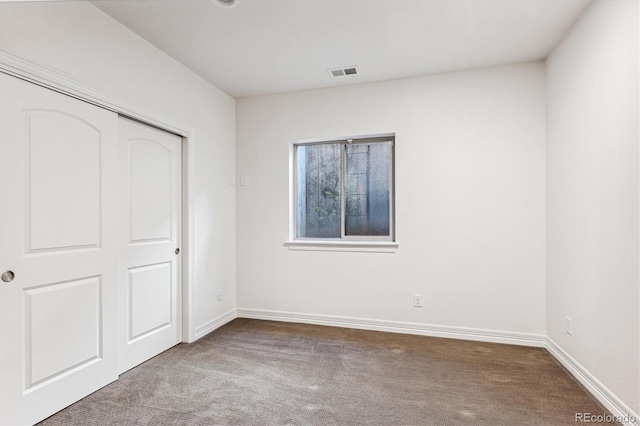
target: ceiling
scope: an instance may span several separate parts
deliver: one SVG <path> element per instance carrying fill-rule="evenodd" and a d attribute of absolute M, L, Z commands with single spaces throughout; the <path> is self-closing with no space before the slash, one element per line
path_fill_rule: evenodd
<path fill-rule="evenodd" d="M 99 0 L 93 4 L 222 90 L 235 97 L 242 97 L 385 80 L 541 59 L 545 58 L 588 4 L 587 0 L 239 0 L 230 8 L 221 7 L 208 0 Z M 332 78 L 327 69 L 357 65 L 357 75 Z"/>

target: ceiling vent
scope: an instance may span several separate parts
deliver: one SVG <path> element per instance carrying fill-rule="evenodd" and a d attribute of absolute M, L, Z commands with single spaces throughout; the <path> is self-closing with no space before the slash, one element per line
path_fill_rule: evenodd
<path fill-rule="evenodd" d="M 350 67 L 331 69 L 327 71 L 334 77 L 339 77 L 352 75 L 356 75 L 357 71 L 356 66 L 350 66 Z"/>

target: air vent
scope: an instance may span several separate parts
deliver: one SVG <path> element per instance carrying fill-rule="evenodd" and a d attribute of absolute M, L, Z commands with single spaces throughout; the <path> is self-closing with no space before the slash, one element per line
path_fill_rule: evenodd
<path fill-rule="evenodd" d="M 350 67 L 331 69 L 328 70 L 330 74 L 334 77 L 339 77 L 351 75 L 356 75 L 357 71 L 356 66 L 350 66 Z"/>

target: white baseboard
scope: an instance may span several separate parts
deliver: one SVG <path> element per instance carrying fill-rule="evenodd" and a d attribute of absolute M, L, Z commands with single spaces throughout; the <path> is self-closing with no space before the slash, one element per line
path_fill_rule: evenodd
<path fill-rule="evenodd" d="M 231 321 L 237 317 L 237 309 L 233 309 L 195 328 L 194 339 L 188 343 L 191 343 Z"/>
<path fill-rule="evenodd" d="M 253 309 L 237 308 L 237 317 L 255 319 L 312 324 L 348 328 L 409 334 L 477 341 L 539 347 L 545 347 L 545 335 L 469 328 L 433 325 L 420 323 L 403 322 L 315 314 L 311 314 Z"/>
<path fill-rule="evenodd" d="M 639 414 L 635 412 L 604 385 L 592 374 L 551 339 L 546 337 L 546 348 L 551 355 L 559 362 L 599 401 L 615 416 L 620 418 L 630 420 L 621 422 L 626 426 L 636 426 L 640 425 L 640 418 Z M 599 413 L 590 413 L 595 415 Z"/>

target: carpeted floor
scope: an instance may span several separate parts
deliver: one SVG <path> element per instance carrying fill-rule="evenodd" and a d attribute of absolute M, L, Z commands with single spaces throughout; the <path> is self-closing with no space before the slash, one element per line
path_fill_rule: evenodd
<path fill-rule="evenodd" d="M 546 425 L 550 426 L 575 425 L 574 413 L 606 413 L 604 409 L 542 349 L 388 333 L 243 319 L 237 319 L 191 345 L 178 345 L 122 375 L 120 379 L 42 422 L 42 426 L 65 425 L 431 425 L 471 425 L 478 426 Z"/>

